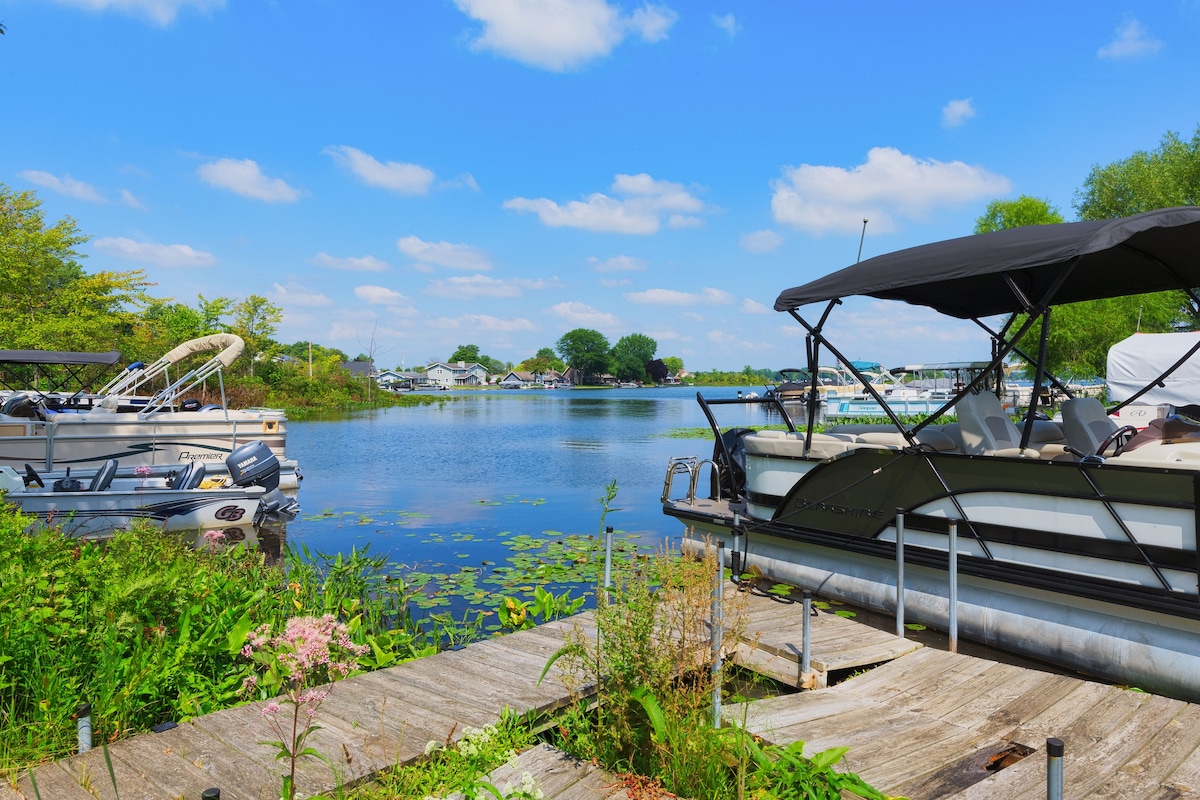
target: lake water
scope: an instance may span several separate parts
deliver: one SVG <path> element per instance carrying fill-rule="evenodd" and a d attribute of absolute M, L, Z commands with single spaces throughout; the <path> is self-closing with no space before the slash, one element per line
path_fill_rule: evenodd
<path fill-rule="evenodd" d="M 667 541 L 678 544 L 684 527 L 661 513 L 660 497 L 667 463 L 671 456 L 711 457 L 711 439 L 667 437 L 672 429 L 708 427 L 692 387 L 647 389 L 496 390 L 460 392 L 436 405 L 363 412 L 343 419 L 289 423 L 288 453 L 298 461 L 305 476 L 297 496 L 303 511 L 285 531 L 288 541 L 328 554 L 370 544 L 369 552 L 423 572 L 487 571 L 492 564 L 504 564 L 511 554 L 510 541 L 521 535 L 543 539 L 600 533 L 601 498 L 609 481 L 616 480 L 619 489 L 606 523 L 652 550 Z M 724 424 L 770 423 L 761 409 L 737 407 L 718 420 Z M 704 390 L 707 398 L 737 396 L 737 387 Z"/>

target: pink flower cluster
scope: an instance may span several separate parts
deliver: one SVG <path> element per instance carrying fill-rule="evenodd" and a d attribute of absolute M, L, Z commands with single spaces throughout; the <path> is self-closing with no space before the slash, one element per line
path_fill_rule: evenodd
<path fill-rule="evenodd" d="M 323 678 L 338 679 L 359 668 L 356 658 L 370 652 L 369 646 L 353 643 L 345 626 L 332 615 L 328 614 L 321 617 L 294 617 L 289 619 L 283 632 L 272 638 L 269 626 L 264 625 L 248 634 L 247 641 L 242 650 L 244 656 L 250 657 L 257 651 L 273 652 L 283 674 L 290 683 L 296 686 L 303 686 L 318 682 Z M 341 656 L 344 660 L 335 660 L 335 656 Z"/>

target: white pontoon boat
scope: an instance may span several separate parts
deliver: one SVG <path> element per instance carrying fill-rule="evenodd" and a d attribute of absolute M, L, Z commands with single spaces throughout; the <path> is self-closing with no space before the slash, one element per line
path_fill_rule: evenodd
<path fill-rule="evenodd" d="M 112 458 L 122 467 L 183 465 L 197 460 L 206 464 L 210 473 L 224 471 L 226 457 L 239 446 L 256 440 L 265 443 L 281 462 L 283 488 L 295 490 L 300 478 L 296 463 L 286 458 L 286 415 L 280 410 L 259 408 L 229 409 L 224 401 L 223 372 L 245 349 L 241 338 L 232 334 L 216 334 L 182 343 L 151 365 L 133 364 L 95 394 L 49 395 L 31 391 L 11 393 L 0 408 L 0 464 L 19 469 L 28 462 L 40 469 L 96 469 Z M 205 406 L 187 398 L 188 391 L 213 378 L 220 389 L 222 403 Z M 172 379 L 170 371 L 190 355 L 218 351 L 200 366 Z M 167 385 L 150 395 L 144 392 L 160 380 Z"/>
<path fill-rule="evenodd" d="M 846 362 L 824 331 L 825 320 L 843 297 L 860 295 L 915 304 L 979 324 L 993 339 L 991 364 L 919 424 L 907 426 L 892 413 L 889 427 L 872 425 L 813 430 L 814 409 L 808 408 L 808 425 L 789 431 L 720 430 L 712 415 L 717 402 L 698 397 L 717 433 L 708 497 L 694 487 L 707 459 L 675 459 L 669 467 L 663 491 L 663 511 L 698 532 L 714 534 L 733 546 L 738 558 L 772 576 L 854 604 L 892 613 L 902 597 L 908 620 L 943 628 L 949 624 L 949 565 L 957 563 L 957 619 L 960 636 L 1158 693 L 1200 702 L 1200 563 L 1197 551 L 1197 517 L 1200 492 L 1200 427 L 1180 418 L 1129 439 L 1095 398 L 1075 397 L 1062 403 L 1063 425 L 1039 419 L 1033 403 L 1018 427 L 984 383 L 1013 355 L 1034 364 L 1032 397 L 1048 387 L 1069 397 L 1073 393 L 1018 346 L 1028 332 L 1040 333 L 1043 354 L 1054 304 L 1173 289 L 1183 290 L 1200 306 L 1192 287 L 1200 286 L 1200 207 L 1153 211 L 1122 219 L 1010 229 L 922 246 L 871 259 L 781 294 L 774 307 L 793 316 L 806 330 L 813 367 L 822 349 Z M 902 537 L 906 579 L 898 594 L 897 539 Z M 690 479 L 686 493 L 672 486 L 682 474 Z M 946 412 L 957 415 L 956 425 L 937 425 Z M 989 323 L 996 315 L 1009 315 L 1001 327 Z"/>

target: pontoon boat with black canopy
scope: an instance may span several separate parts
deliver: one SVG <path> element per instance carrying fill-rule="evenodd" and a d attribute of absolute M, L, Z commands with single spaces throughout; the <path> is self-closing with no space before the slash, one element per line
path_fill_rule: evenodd
<path fill-rule="evenodd" d="M 1200 564 L 1197 553 L 1197 499 L 1200 494 L 1200 428 L 1177 423 L 1170 437 L 1131 443 L 1095 398 L 1079 397 L 1044 368 L 1053 305 L 1171 289 L 1184 291 L 1200 307 L 1200 207 L 1155 210 L 1129 218 L 1010 229 L 917 247 L 870 259 L 779 295 L 775 306 L 805 327 L 807 363 L 814 367 L 824 351 L 850 365 L 825 334 L 825 323 L 844 297 L 856 295 L 906 302 L 977 323 L 993 339 L 989 364 L 928 417 L 910 426 L 892 414 L 891 425 L 838 426 L 816 433 L 812 407 L 801 430 L 778 431 L 720 430 L 712 403 L 698 396 L 716 434 L 709 497 L 697 496 L 698 475 L 708 459 L 674 459 L 668 469 L 663 494 L 664 511 L 692 528 L 731 541 L 738 556 L 768 574 L 862 606 L 893 612 L 901 598 L 909 620 L 946 627 L 950 563 L 957 563 L 957 620 L 961 636 L 1153 691 L 1200 701 Z M 1033 398 L 1047 385 L 1065 397 L 1062 426 L 1042 419 L 1032 403 L 1019 426 L 1004 412 L 996 393 L 1005 361 L 1024 357 L 1033 367 Z M 897 592 L 898 538 L 907 564 L 902 595 Z M 676 498 L 672 481 L 685 473 L 690 480 L 686 495 Z M 1026 354 L 1019 345 L 1034 330 L 1038 351 Z M 803 316 L 799 309 L 819 303 L 817 315 Z M 988 318 L 1009 315 L 997 326 Z M 865 392 L 875 392 L 860 374 Z"/>

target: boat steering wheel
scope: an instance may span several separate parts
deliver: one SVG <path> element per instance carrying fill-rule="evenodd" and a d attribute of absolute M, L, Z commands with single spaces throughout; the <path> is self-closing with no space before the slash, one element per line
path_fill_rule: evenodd
<path fill-rule="evenodd" d="M 1095 451 L 1094 455 L 1098 456 L 1102 456 L 1109 446 L 1116 442 L 1116 446 L 1112 454 L 1114 457 L 1120 455 L 1123 451 L 1125 446 L 1133 435 L 1137 433 L 1137 428 L 1130 425 L 1125 425 L 1110 433 L 1098 446 Z"/>

